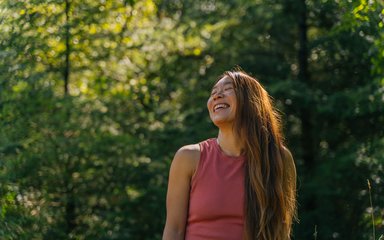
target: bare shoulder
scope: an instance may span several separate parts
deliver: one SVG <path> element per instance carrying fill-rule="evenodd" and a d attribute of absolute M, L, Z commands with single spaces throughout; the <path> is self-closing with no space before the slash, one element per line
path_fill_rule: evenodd
<path fill-rule="evenodd" d="M 199 144 L 192 144 L 190 145 L 186 145 L 182 147 L 176 152 L 175 157 L 180 158 L 191 160 L 198 160 L 200 156 L 200 148 Z"/>
<path fill-rule="evenodd" d="M 199 144 L 192 144 L 190 145 L 186 145 L 180 148 L 176 153 L 172 162 L 172 164 L 171 168 L 177 168 L 177 169 L 186 173 L 191 177 L 194 173 L 196 168 L 199 160 L 200 160 L 200 148 Z"/>

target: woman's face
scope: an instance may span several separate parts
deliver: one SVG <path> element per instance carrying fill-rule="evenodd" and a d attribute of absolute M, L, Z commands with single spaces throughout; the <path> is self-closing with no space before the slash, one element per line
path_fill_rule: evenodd
<path fill-rule="evenodd" d="M 219 127 L 225 125 L 232 125 L 235 118 L 236 110 L 237 103 L 235 90 L 233 80 L 227 76 L 225 76 L 217 82 L 212 89 L 211 94 L 208 100 L 207 105 L 209 112 L 210 117 L 212 121 L 215 125 Z"/>

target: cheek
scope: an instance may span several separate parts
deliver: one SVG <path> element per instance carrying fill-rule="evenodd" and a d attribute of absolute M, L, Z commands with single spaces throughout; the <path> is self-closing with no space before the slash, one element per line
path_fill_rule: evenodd
<path fill-rule="evenodd" d="M 231 97 L 231 101 L 234 111 L 237 107 L 237 99 L 235 95 L 234 95 L 232 96 Z"/>
<path fill-rule="evenodd" d="M 206 105 L 208 110 L 210 110 L 210 108 L 212 104 L 212 100 L 210 97 L 207 101 L 207 105 Z"/>

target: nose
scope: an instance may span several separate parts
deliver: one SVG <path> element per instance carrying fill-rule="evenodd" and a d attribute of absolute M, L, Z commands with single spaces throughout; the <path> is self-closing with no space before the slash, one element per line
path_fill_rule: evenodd
<path fill-rule="evenodd" d="M 222 89 L 218 89 L 216 93 L 214 94 L 213 99 L 214 100 L 216 100 L 223 97 L 223 90 Z"/>

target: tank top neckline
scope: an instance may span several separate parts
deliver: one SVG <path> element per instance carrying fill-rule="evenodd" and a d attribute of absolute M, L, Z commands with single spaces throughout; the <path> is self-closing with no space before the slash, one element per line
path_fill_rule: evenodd
<path fill-rule="evenodd" d="M 230 156 L 224 153 L 224 152 L 219 145 L 217 141 L 217 138 L 212 138 L 210 139 L 213 145 L 220 154 L 223 157 L 221 158 L 228 159 L 234 161 L 241 161 L 245 160 L 245 155 L 243 154 L 239 156 Z"/>

